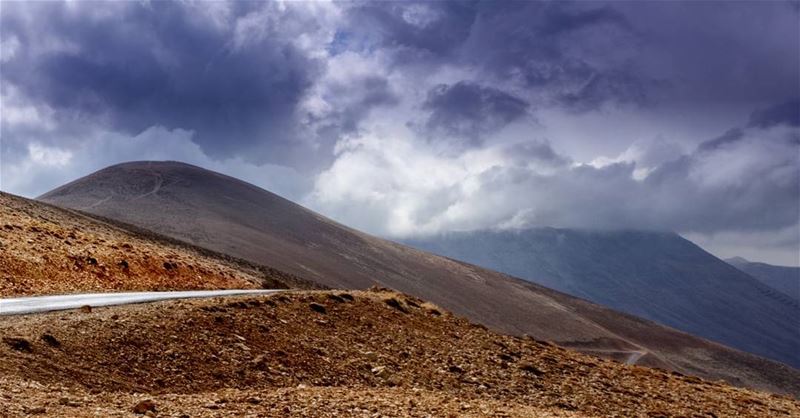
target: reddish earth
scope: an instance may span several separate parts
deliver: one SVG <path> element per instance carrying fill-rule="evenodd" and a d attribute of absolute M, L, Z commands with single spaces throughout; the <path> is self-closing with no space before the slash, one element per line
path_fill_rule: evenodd
<path fill-rule="evenodd" d="M 787 397 L 762 393 L 675 373 L 599 359 L 536 340 L 497 334 L 413 297 L 391 292 L 301 291 L 268 296 L 176 301 L 95 309 L 88 313 L 78 311 L 0 318 L 0 400 L 4 417 L 38 413 L 50 416 L 132 416 L 134 410 L 158 416 L 423 416 L 687 416 L 800 417 L 800 402 Z"/>
<path fill-rule="evenodd" d="M 150 233 L 117 226 L 111 221 L 105 221 L 0 192 L 0 293 L 0 297 L 60 293 L 132 290 L 171 290 L 249 288 L 284 288 L 288 285 L 308 287 L 297 278 L 273 269 L 253 265 L 183 244 L 162 239 Z"/>

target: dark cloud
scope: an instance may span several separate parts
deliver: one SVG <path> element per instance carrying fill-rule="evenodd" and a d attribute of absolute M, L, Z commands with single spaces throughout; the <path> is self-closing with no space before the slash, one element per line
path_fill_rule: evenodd
<path fill-rule="evenodd" d="M 461 81 L 451 85 L 442 84 L 435 87 L 428 92 L 423 108 L 430 111 L 425 126 L 431 135 L 445 135 L 461 139 L 466 139 L 475 146 L 483 135 L 494 131 L 526 115 L 529 104 L 524 100 L 495 88 L 482 86 L 469 82 Z"/>
<path fill-rule="evenodd" d="M 458 2 L 368 2 L 351 7 L 347 10 L 348 18 L 348 32 L 355 34 L 351 42 L 358 42 L 362 45 L 369 44 L 384 48 L 392 48 L 402 52 L 404 57 L 414 56 L 418 59 L 443 60 L 464 42 L 468 36 L 477 14 L 477 1 L 460 1 Z M 397 60 L 398 65 L 404 62 Z"/>
<path fill-rule="evenodd" d="M 749 125 L 764 128 L 780 124 L 783 124 L 796 127 L 800 126 L 800 99 L 793 99 L 753 113 L 750 118 Z"/>
<path fill-rule="evenodd" d="M 713 139 L 703 142 L 698 146 L 698 151 L 709 151 L 714 150 L 727 144 L 733 143 L 738 141 L 744 138 L 744 131 L 740 128 L 734 128 L 721 135 Z"/>
<path fill-rule="evenodd" d="M 210 155 L 228 157 L 240 154 L 256 161 L 285 159 L 295 147 L 300 147 L 297 106 L 324 69 L 325 62 L 311 56 L 292 42 L 295 35 L 315 30 L 315 21 L 290 11 L 282 13 L 281 19 L 307 25 L 297 33 L 274 31 L 275 22 L 259 15 L 261 3 L 230 3 L 221 26 L 215 26 L 212 18 L 202 19 L 197 8 L 174 2 L 133 3 L 124 1 L 104 9 L 106 13 L 95 15 L 89 10 L 95 6 L 89 3 L 74 4 L 52 3 L 36 5 L 33 23 L 11 10 L 3 13 L 4 36 L 15 36 L 21 44 L 21 52 L 3 65 L 3 81 L 12 84 L 30 98 L 44 103 L 57 111 L 61 117 L 94 121 L 114 130 L 134 135 L 154 125 L 190 130 L 195 133 L 194 140 Z M 55 40 L 60 44 L 53 47 L 47 45 Z M 7 5 L 13 9 L 23 5 Z"/>
<path fill-rule="evenodd" d="M 394 105 L 400 100 L 385 78 L 374 76 L 366 76 L 348 80 L 344 83 L 339 82 L 327 84 L 324 94 L 326 102 L 331 103 L 333 109 L 321 116 L 309 114 L 305 122 L 312 127 L 318 137 L 327 138 L 338 138 L 340 135 L 355 132 L 359 124 L 374 107 Z"/>
<path fill-rule="evenodd" d="M 751 128 L 759 128 L 764 129 L 777 126 L 800 127 L 800 100 L 795 99 L 780 103 L 752 112 L 746 127 Z M 702 142 L 698 147 L 698 152 L 709 151 L 735 143 L 746 138 L 746 133 L 744 128 L 733 128 L 717 138 Z M 800 140 L 797 133 L 793 135 L 787 135 L 786 140 L 798 144 Z"/>

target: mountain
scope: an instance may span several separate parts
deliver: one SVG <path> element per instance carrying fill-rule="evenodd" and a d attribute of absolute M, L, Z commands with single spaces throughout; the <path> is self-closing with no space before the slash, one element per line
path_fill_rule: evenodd
<path fill-rule="evenodd" d="M 800 267 L 777 266 L 759 262 L 752 262 L 740 257 L 734 257 L 725 261 L 760 281 L 765 284 L 775 289 L 792 298 L 796 301 L 800 301 Z"/>
<path fill-rule="evenodd" d="M 61 293 L 150 290 L 188 290 L 197 289 L 314 287 L 298 277 L 164 237 L 139 229 L 0 192 L 0 293 L 0 297 Z"/>
<path fill-rule="evenodd" d="M 800 308 L 797 304 L 755 279 L 713 256 L 675 233 L 635 231 L 601 231 L 542 228 L 517 231 L 486 231 L 454 233 L 407 241 L 409 245 L 438 254 L 472 263 L 512 275 L 631 314 L 654 321 L 740 349 L 800 367 Z"/>
<path fill-rule="evenodd" d="M 432 302 L 448 310 L 494 329 L 514 335 L 526 334 L 583 351 L 714 379 L 724 379 L 733 384 L 800 394 L 800 370 L 745 353 L 500 273 L 428 253 L 353 230 L 269 192 L 239 180 L 190 165 L 173 162 L 134 162 L 112 166 L 58 188 L 40 197 L 43 201 L 116 219 L 305 278 L 328 287 L 362 289 L 375 285 L 391 288 Z"/>
<path fill-rule="evenodd" d="M 354 417 L 489 416 L 554 418 L 715 416 L 720 417 L 800 417 L 800 400 L 738 388 L 672 372 L 627 365 L 582 354 L 528 338 L 499 335 L 413 297 L 386 291 L 293 291 L 275 295 L 174 301 L 93 309 L 90 313 L 74 311 L 0 318 L 0 394 L 3 417 L 28 417 L 35 414 L 51 417 L 144 416 L 173 417 L 288 417 Z"/>

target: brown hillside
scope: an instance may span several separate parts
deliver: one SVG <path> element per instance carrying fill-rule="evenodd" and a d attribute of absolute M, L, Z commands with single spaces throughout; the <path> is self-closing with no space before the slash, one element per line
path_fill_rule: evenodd
<path fill-rule="evenodd" d="M 399 415 L 624 416 L 702 416 L 781 417 L 800 416 L 800 403 L 788 398 L 751 391 L 683 375 L 599 359 L 531 339 L 498 335 L 413 297 L 385 291 L 368 292 L 295 292 L 269 296 L 169 302 L 97 309 L 90 313 L 76 311 L 0 319 L 0 396 L 6 401 L 5 412 L 15 416 L 35 409 L 51 415 L 89 416 L 98 408 L 106 414 L 127 412 L 142 399 L 153 399 L 160 416 L 311 415 Z"/>
<path fill-rule="evenodd" d="M 197 167 L 175 162 L 135 162 L 112 166 L 56 189 L 42 196 L 45 201 L 123 221 L 200 246 L 273 267 L 330 287 L 364 289 L 374 285 L 391 288 L 423 299 L 496 330 L 513 335 L 528 335 L 616 359 L 629 359 L 633 352 L 644 352 L 635 364 L 654 366 L 712 379 L 724 379 L 732 384 L 800 396 L 800 370 L 736 350 L 654 323 L 496 272 L 417 250 L 354 230 L 251 184 Z"/>
<path fill-rule="evenodd" d="M 296 278 L 273 269 L 251 266 L 224 256 L 215 256 L 208 251 L 161 239 L 150 234 L 121 228 L 88 216 L 20 198 L 0 192 L 0 297 L 57 293 L 133 290 L 175 290 L 241 288 L 286 288 L 288 283 L 297 286 L 299 282 Z"/>

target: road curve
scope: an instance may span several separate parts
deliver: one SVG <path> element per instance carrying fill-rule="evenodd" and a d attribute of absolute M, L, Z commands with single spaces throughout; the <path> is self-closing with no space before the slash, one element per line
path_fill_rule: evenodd
<path fill-rule="evenodd" d="M 197 298 L 256 294 L 268 294 L 283 291 L 279 289 L 267 290 L 243 290 L 235 289 L 231 290 L 176 291 L 154 292 L 95 293 L 89 294 L 79 294 L 55 295 L 0 299 L 0 315 L 15 315 L 53 311 L 79 308 L 88 305 L 93 307 L 140 303 L 174 299 Z"/>

